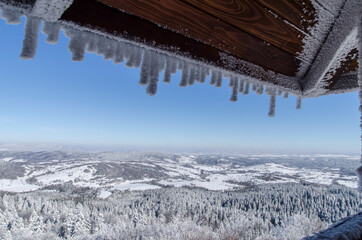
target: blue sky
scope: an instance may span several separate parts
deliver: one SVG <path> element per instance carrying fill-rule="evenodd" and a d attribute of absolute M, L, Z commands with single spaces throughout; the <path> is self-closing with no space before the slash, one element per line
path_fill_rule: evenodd
<path fill-rule="evenodd" d="M 295 110 L 296 99 L 293 95 L 287 99 L 277 98 L 276 116 L 272 118 L 267 117 L 269 97 L 265 95 L 257 96 L 253 93 L 246 96 L 239 95 L 239 100 L 235 103 L 229 102 L 231 91 L 225 79 L 222 88 L 215 88 L 207 83 L 185 88 L 177 87 L 180 80 L 179 72 L 172 77 L 171 84 L 159 83 L 157 95 L 150 97 L 145 92 L 145 88 L 138 85 L 139 69 L 126 68 L 123 64 L 116 65 L 94 54 L 86 54 L 84 62 L 71 62 L 71 55 L 67 49 L 68 39 L 61 34 L 60 42 L 56 45 L 46 44 L 44 35 L 40 34 L 37 54 L 34 60 L 22 60 L 18 57 L 21 51 L 24 29 L 23 25 L 6 25 L 1 19 L 0 58 L 1 77 L 0 94 L 0 143 L 36 143 L 109 147 L 113 149 L 156 151 L 235 151 L 240 152 L 347 153 L 358 154 L 360 150 L 360 137 L 358 103 L 357 93 L 324 96 L 317 99 L 304 99 L 302 105 L 302 110 Z"/>

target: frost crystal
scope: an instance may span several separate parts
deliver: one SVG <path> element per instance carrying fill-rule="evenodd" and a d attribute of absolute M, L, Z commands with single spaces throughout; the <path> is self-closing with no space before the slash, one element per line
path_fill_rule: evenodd
<path fill-rule="evenodd" d="M 70 39 L 68 47 L 69 50 L 72 54 L 72 60 L 75 61 L 83 61 L 85 53 L 86 47 L 86 41 L 83 33 L 82 32 L 71 29 L 65 29 L 65 32 L 66 34 Z"/>
<path fill-rule="evenodd" d="M 58 42 L 60 30 L 61 29 L 61 25 L 58 23 L 44 22 L 43 24 L 42 33 L 43 33 L 47 36 L 46 41 L 47 43 L 51 44 L 55 44 Z"/>
<path fill-rule="evenodd" d="M 31 15 L 40 17 L 49 22 L 54 22 L 58 20 L 64 12 L 73 2 L 73 0 L 37 0 L 32 10 L 32 11 Z"/>
<path fill-rule="evenodd" d="M 6 8 L 2 10 L 2 13 L 1 18 L 5 20 L 7 24 L 14 24 L 14 25 L 22 23 L 21 22 L 21 18 L 22 14 L 19 12 L 15 10 Z"/>

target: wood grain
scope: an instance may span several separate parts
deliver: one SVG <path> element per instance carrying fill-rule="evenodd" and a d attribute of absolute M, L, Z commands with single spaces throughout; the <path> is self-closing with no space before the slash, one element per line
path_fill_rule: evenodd
<path fill-rule="evenodd" d="M 287 23 L 281 18 L 272 13 L 262 5 L 254 0 L 181 0 L 184 2 L 195 8 L 207 13 L 216 18 L 256 37 L 288 52 L 294 55 L 302 50 L 302 46 L 303 44 L 301 39 L 305 37 L 304 33 L 298 30 Z"/>
<path fill-rule="evenodd" d="M 297 0 L 254 0 L 257 2 L 276 13 L 303 31 L 308 32 L 308 28 L 314 26 L 316 13 L 315 9 L 309 0 L 301 0 L 295 1 Z"/>
<path fill-rule="evenodd" d="M 218 19 L 181 1 L 167 0 L 99 0 L 100 2 L 147 20 L 166 28 L 193 39 L 197 40 L 221 50 L 232 54 L 244 60 L 255 64 L 289 76 L 295 76 L 299 64 L 299 60 L 295 59 L 294 55 L 270 44 L 260 39 Z"/>
<path fill-rule="evenodd" d="M 177 54 L 188 58 L 204 62 L 236 73 L 250 75 L 265 81 L 273 83 L 278 80 L 269 77 L 265 70 L 272 70 L 268 68 L 256 70 L 254 67 L 249 67 L 242 64 L 237 61 L 233 64 L 224 61 L 220 55 L 223 51 L 195 40 L 186 37 L 175 32 L 160 27 L 150 22 L 129 14 L 122 12 L 117 9 L 107 6 L 99 2 L 92 0 L 75 0 L 62 16 L 61 20 L 65 22 L 70 22 L 77 25 L 82 26 L 127 39 L 131 41 L 136 41 L 151 47 L 160 49 L 171 54 L 175 54 L 174 50 L 170 50 L 170 46 L 177 50 Z M 294 84 L 297 84 L 297 78 L 291 78 Z M 278 64 L 284 64 L 280 62 L 273 66 L 278 68 Z"/>

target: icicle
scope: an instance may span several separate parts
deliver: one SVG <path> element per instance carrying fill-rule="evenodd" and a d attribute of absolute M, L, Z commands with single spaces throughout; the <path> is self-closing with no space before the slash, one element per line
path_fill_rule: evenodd
<path fill-rule="evenodd" d="M 196 68 L 192 67 L 191 66 L 189 74 L 188 85 L 190 85 L 190 86 L 194 84 L 195 80 L 195 69 Z"/>
<path fill-rule="evenodd" d="M 107 39 L 105 43 L 104 55 L 103 55 L 105 60 L 112 59 L 114 59 L 116 47 L 116 42 L 114 40 L 108 39 Z"/>
<path fill-rule="evenodd" d="M 234 79 L 232 75 L 229 79 L 229 84 L 228 85 L 231 89 L 234 85 Z"/>
<path fill-rule="evenodd" d="M 98 40 L 99 38 L 94 34 L 88 34 L 87 39 L 87 46 L 86 51 L 90 53 L 97 53 L 98 49 Z"/>
<path fill-rule="evenodd" d="M 264 88 L 263 84 L 260 83 L 257 90 L 257 95 L 262 95 L 264 90 Z"/>
<path fill-rule="evenodd" d="M 244 91 L 244 80 L 243 79 L 239 79 L 239 93 L 243 93 Z"/>
<path fill-rule="evenodd" d="M 124 59 L 123 60 L 124 54 L 124 49 L 123 51 L 124 45 L 122 43 L 118 42 L 117 44 L 116 42 L 116 47 L 114 55 L 114 63 L 117 64 L 122 63 Z"/>
<path fill-rule="evenodd" d="M 159 61 L 159 55 L 155 53 L 152 53 L 151 56 L 150 63 L 151 61 L 150 68 L 150 74 L 149 81 L 148 85 L 146 89 L 147 94 L 148 94 L 151 96 L 155 95 L 157 91 L 158 80 L 159 76 L 159 68 L 160 70 Z"/>
<path fill-rule="evenodd" d="M 59 23 L 45 22 L 44 22 L 42 30 L 42 33 L 46 35 L 47 36 L 46 41 L 47 43 L 51 44 L 55 44 L 58 42 L 60 30 L 61 29 L 61 25 Z"/>
<path fill-rule="evenodd" d="M 97 55 L 100 55 L 104 56 L 106 51 L 107 51 L 107 47 L 106 43 L 107 41 L 106 37 L 100 36 L 98 38 L 96 52 Z"/>
<path fill-rule="evenodd" d="M 244 81 L 244 89 L 243 93 L 244 95 L 248 95 L 249 93 L 249 87 L 250 83 L 248 81 Z"/>
<path fill-rule="evenodd" d="M 201 83 L 200 78 L 201 80 L 201 70 L 202 72 L 201 67 L 200 65 L 197 65 L 195 69 L 195 80 L 200 83 Z"/>
<path fill-rule="evenodd" d="M 21 19 L 22 13 L 11 9 L 5 8 L 2 10 L 2 14 L 1 18 L 5 20 L 7 24 L 12 24 L 16 25 L 21 23 Z"/>
<path fill-rule="evenodd" d="M 161 54 L 157 54 L 158 58 L 158 71 L 160 72 L 164 70 L 165 69 L 166 59 L 165 55 Z"/>
<path fill-rule="evenodd" d="M 150 56 L 151 52 L 149 51 L 145 51 L 143 55 L 143 59 L 140 72 L 140 76 L 139 85 L 146 85 L 148 83 L 151 65 L 151 58 Z"/>
<path fill-rule="evenodd" d="M 361 114 L 360 119 L 360 126 L 362 131 L 362 14 L 360 14 L 359 17 L 358 36 L 357 35 L 358 41 L 358 51 L 359 53 L 358 64 L 359 65 L 358 72 L 359 94 L 360 105 L 359 110 Z M 356 170 L 359 181 L 358 182 L 358 189 L 361 193 L 362 191 L 362 154 L 360 160 L 361 166 Z M 361 142 L 362 140 L 362 133 L 361 135 Z M 362 12 L 361 9 L 360 12 Z M 362 146 L 361 149 L 362 151 Z"/>
<path fill-rule="evenodd" d="M 168 83 L 170 83 L 171 77 L 171 66 L 172 64 L 171 59 L 170 57 L 166 57 L 166 64 L 164 73 L 163 82 Z"/>
<path fill-rule="evenodd" d="M 230 101 L 235 102 L 237 101 L 238 91 L 238 85 L 239 81 L 238 81 L 237 77 L 232 77 L 230 80 L 231 83 L 232 81 L 232 94 L 230 100 Z"/>
<path fill-rule="evenodd" d="M 38 35 L 39 29 L 41 22 L 40 18 L 34 17 L 28 17 L 26 21 L 25 28 L 25 34 L 23 42 L 23 46 L 20 58 L 25 59 L 33 59 L 36 54 L 37 47 L 38 41 Z"/>
<path fill-rule="evenodd" d="M 299 97 L 297 99 L 297 104 L 296 109 L 301 109 L 302 99 L 303 98 Z"/>
<path fill-rule="evenodd" d="M 179 60 L 176 60 L 176 68 L 177 70 L 181 70 L 181 72 L 184 66 L 184 62 L 186 61 L 181 60 L 177 59 Z"/>
<path fill-rule="evenodd" d="M 219 87 L 218 88 L 222 86 L 222 75 L 221 71 L 218 71 L 217 76 L 215 87 Z"/>
<path fill-rule="evenodd" d="M 65 32 L 66 34 L 70 39 L 68 47 L 69 50 L 72 54 L 72 60 L 75 61 L 82 61 L 84 58 L 86 46 L 86 42 L 82 32 L 77 30 L 70 29 L 66 29 Z"/>
<path fill-rule="evenodd" d="M 204 83 L 206 79 L 206 78 L 209 74 L 209 70 L 205 67 L 201 67 L 200 74 L 200 83 Z"/>
<path fill-rule="evenodd" d="M 257 92 L 257 87 L 256 83 L 253 83 L 252 86 L 252 90 L 253 92 Z"/>
<path fill-rule="evenodd" d="M 283 98 L 287 99 L 288 97 L 288 92 L 285 92 Z"/>
<path fill-rule="evenodd" d="M 268 115 L 269 117 L 273 117 L 275 116 L 275 112 L 276 98 L 276 92 L 274 89 L 270 91 L 270 98 L 269 111 Z"/>
<path fill-rule="evenodd" d="M 138 47 L 136 47 L 130 46 L 128 49 L 128 55 L 129 57 L 127 63 L 126 61 L 126 65 L 127 67 L 138 68 L 140 66 L 142 58 L 142 49 Z"/>
<path fill-rule="evenodd" d="M 210 82 L 208 82 L 212 85 L 215 85 L 217 81 L 218 74 L 214 69 L 211 73 L 211 75 Z"/>
<path fill-rule="evenodd" d="M 180 87 L 184 87 L 187 86 L 188 76 L 189 70 L 188 63 L 184 61 L 182 65 L 182 67 L 181 80 L 179 85 Z"/>
<path fill-rule="evenodd" d="M 177 69 L 177 62 L 175 58 L 171 57 L 170 56 L 171 66 L 171 74 L 172 74 L 176 73 Z"/>

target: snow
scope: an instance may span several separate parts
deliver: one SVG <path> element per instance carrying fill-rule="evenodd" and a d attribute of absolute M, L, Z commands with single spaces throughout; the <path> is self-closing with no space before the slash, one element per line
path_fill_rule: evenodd
<path fill-rule="evenodd" d="M 6 8 L 2 10 L 2 13 L 1 18 L 5 20 L 7 24 L 14 24 L 14 25 L 22 23 L 21 22 L 21 16 L 23 15 L 22 13 L 10 8 Z"/>
<path fill-rule="evenodd" d="M 336 181 L 338 184 L 346 186 L 352 188 L 358 188 L 358 186 L 357 177 L 352 178 L 354 179 L 347 180 L 349 179 L 343 180 L 336 180 Z"/>
<path fill-rule="evenodd" d="M 25 180 L 25 178 L 19 178 L 17 179 L 12 180 L 10 179 L 0 179 L 0 188 L 2 191 L 15 192 L 23 192 L 32 191 L 36 190 L 40 188 L 40 186 L 27 183 Z"/>
<path fill-rule="evenodd" d="M 4 158 L 0 159 L 0 163 L 2 160 L 4 162 L 8 162 L 12 160 L 14 158 L 11 157 L 7 157 L 9 158 Z"/>
<path fill-rule="evenodd" d="M 100 198 L 105 199 L 111 195 L 113 193 L 106 190 L 102 189 L 99 195 L 97 196 Z"/>
<path fill-rule="evenodd" d="M 325 75 L 332 67 L 332 73 L 339 65 L 339 61 L 344 59 L 345 55 L 352 49 L 356 47 L 356 29 L 358 20 L 359 12 L 362 7 L 362 2 L 358 0 L 348 0 L 344 5 L 338 18 L 334 20 L 334 16 L 324 10 L 318 5 L 320 4 L 313 3 L 317 11 L 317 23 L 312 30 L 316 32 L 311 35 L 322 37 L 325 41 L 319 50 L 313 47 L 308 45 L 308 38 L 304 48 L 304 52 L 308 55 L 315 56 L 312 51 L 319 51 L 318 54 L 312 64 L 308 71 L 302 82 L 303 86 L 304 94 L 314 95 L 319 96 L 325 92 L 322 87 L 325 84 L 323 80 Z M 326 38 L 326 33 L 328 33 L 328 37 Z"/>
<path fill-rule="evenodd" d="M 49 22 L 53 22 L 57 21 L 68 7 L 72 4 L 74 0 L 36 0 L 35 4 L 32 10 L 31 15 L 35 16 L 40 17 Z"/>
<path fill-rule="evenodd" d="M 118 184 L 113 187 L 112 186 L 112 190 L 118 190 L 123 191 L 127 190 L 134 191 L 141 190 L 139 191 L 145 190 L 158 189 L 162 187 L 154 185 L 143 183 L 136 183 L 130 182 L 126 182 L 124 183 Z"/>

